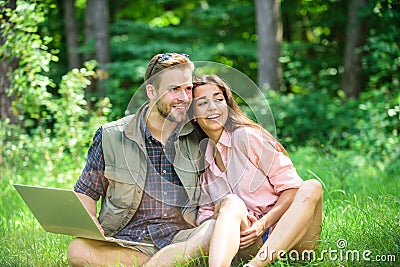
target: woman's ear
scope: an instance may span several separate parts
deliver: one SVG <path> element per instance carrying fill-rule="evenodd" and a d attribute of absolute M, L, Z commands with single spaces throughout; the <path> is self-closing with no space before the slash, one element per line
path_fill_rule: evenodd
<path fill-rule="evenodd" d="M 150 84 L 147 84 L 146 87 L 146 92 L 149 99 L 152 100 L 156 99 L 156 87 L 155 89 L 154 85 Z"/>

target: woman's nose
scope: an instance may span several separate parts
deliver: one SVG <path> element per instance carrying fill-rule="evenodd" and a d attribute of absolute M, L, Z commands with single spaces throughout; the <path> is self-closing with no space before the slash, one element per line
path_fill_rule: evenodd
<path fill-rule="evenodd" d="M 212 110 L 216 109 L 216 105 L 214 100 L 210 99 L 212 100 L 208 101 L 208 110 Z"/>

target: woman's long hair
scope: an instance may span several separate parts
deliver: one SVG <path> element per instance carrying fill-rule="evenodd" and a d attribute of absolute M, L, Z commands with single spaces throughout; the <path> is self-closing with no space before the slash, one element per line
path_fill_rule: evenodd
<path fill-rule="evenodd" d="M 260 130 L 277 143 L 280 148 L 285 155 L 289 155 L 288 154 L 284 147 L 274 138 L 270 132 L 265 129 L 259 124 L 255 122 L 251 119 L 242 111 L 237 103 L 234 98 L 230 88 L 219 76 L 215 75 L 202 75 L 197 77 L 193 81 L 193 94 L 196 88 L 196 87 L 207 84 L 214 84 L 220 88 L 224 96 L 226 102 L 228 106 L 228 117 L 226 122 L 225 127 L 229 132 L 233 132 L 237 128 L 248 126 Z M 194 115 L 193 107 L 193 103 L 190 113 L 190 115 Z"/>

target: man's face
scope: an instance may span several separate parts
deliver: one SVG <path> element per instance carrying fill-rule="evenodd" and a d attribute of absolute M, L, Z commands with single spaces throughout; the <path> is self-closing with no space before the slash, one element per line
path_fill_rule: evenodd
<path fill-rule="evenodd" d="M 175 69 L 169 69 L 164 71 L 161 75 L 158 88 L 156 90 L 157 95 L 156 106 L 159 113 L 162 117 L 170 121 L 176 122 L 180 122 L 184 120 L 192 99 L 192 71 L 187 68 Z"/>

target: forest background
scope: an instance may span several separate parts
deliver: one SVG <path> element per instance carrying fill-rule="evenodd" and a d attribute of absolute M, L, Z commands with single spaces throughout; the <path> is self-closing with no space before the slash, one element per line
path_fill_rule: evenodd
<path fill-rule="evenodd" d="M 0 138 L 1 201 L 0 234 L 5 237 L 1 243 L 1 266 L 25 265 L 34 248 L 51 249 L 49 243 L 60 242 L 60 251 L 56 250 L 49 262 L 39 262 L 43 258 L 38 254 L 38 265 L 65 265 L 65 247 L 68 241 L 41 233 L 36 222 L 12 187 L 16 183 L 72 188 L 85 161 L 85 155 L 94 132 L 102 123 L 122 117 L 132 96 L 142 83 L 147 62 L 154 54 L 174 51 L 189 54 L 192 60 L 217 62 L 239 70 L 256 83 L 262 91 L 274 115 L 277 137 L 289 151 L 302 177 L 321 179 L 325 192 L 324 224 L 329 230 L 323 233 L 323 242 L 328 247 L 334 247 L 339 237 L 346 237 L 356 249 L 374 248 L 376 252 L 399 257 L 400 223 L 399 215 L 400 99 L 400 1 L 332 0 L 255 1 L 235 0 L 147 1 L 65 0 L 17 1 L 0 1 Z M 43 246 L 27 239 L 34 229 Z M 363 239 L 357 235 L 361 226 L 369 229 Z M 16 240 L 13 245 L 4 240 Z"/>

